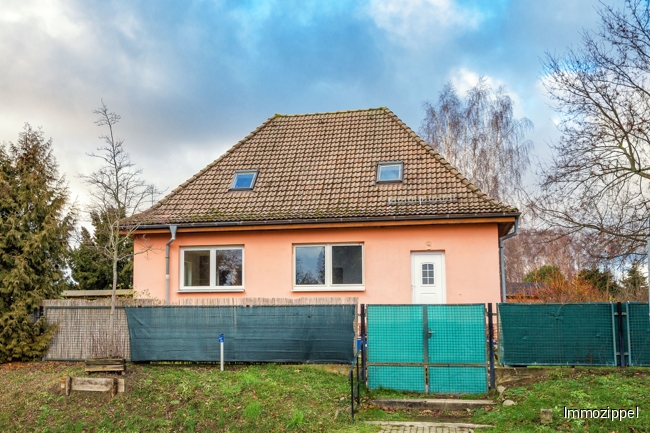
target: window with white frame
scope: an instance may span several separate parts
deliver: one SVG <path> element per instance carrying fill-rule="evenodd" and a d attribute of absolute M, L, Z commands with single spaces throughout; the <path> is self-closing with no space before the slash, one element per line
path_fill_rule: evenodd
<path fill-rule="evenodd" d="M 363 244 L 322 244 L 318 245 L 294 245 L 294 290 L 299 291 L 339 290 L 364 290 L 363 267 Z"/>
<path fill-rule="evenodd" d="M 221 246 L 217 247 L 181 247 L 181 291 L 243 291 L 243 268 L 244 264 L 243 247 L 239 246 Z"/>

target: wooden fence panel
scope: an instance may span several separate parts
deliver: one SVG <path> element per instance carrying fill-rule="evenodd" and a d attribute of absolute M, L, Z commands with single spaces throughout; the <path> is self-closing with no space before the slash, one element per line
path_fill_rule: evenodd
<path fill-rule="evenodd" d="M 53 307 L 44 307 L 44 314 L 49 324 L 57 325 L 58 329 L 43 360 L 60 360 L 81 361 L 87 358 L 108 356 L 109 336 L 109 327 L 110 307 L 97 307 L 69 306 Z M 130 347 L 128 326 L 124 307 L 117 307 L 115 318 L 115 355 L 130 360 Z"/>

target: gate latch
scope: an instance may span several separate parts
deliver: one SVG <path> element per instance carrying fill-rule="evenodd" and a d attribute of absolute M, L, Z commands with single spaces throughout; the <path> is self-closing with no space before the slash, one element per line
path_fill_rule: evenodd
<path fill-rule="evenodd" d="M 434 333 L 435 332 L 430 329 L 427 330 L 428 338 L 431 338 Z"/>

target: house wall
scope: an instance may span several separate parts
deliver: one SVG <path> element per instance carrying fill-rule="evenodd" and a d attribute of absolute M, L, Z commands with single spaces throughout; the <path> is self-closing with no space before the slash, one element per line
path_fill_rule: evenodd
<path fill-rule="evenodd" d="M 411 252 L 445 252 L 446 290 L 446 302 L 450 304 L 500 302 L 498 238 L 497 223 L 396 227 L 239 231 L 189 233 L 180 231 L 170 249 L 170 298 L 171 302 L 191 298 L 220 297 L 276 297 L 281 298 L 311 296 L 356 296 L 364 303 L 411 304 Z M 344 243 L 364 243 L 364 291 L 345 291 L 292 292 L 293 264 L 293 244 Z M 224 293 L 178 292 L 180 281 L 180 248 L 184 246 L 244 245 L 244 293 Z M 146 244 L 150 247 L 149 251 L 135 256 L 134 273 L 134 290 L 165 300 L 165 244 L 171 237 L 167 234 L 147 234 L 144 243 L 141 237 L 136 237 L 136 250 L 141 252 Z"/>

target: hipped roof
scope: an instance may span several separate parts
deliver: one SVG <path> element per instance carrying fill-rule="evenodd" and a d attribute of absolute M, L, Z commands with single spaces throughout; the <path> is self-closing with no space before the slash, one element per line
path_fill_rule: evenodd
<path fill-rule="evenodd" d="M 193 224 L 227 222 L 241 222 L 318 221 L 360 219 L 450 217 L 518 215 L 517 209 L 489 198 L 466 179 L 407 126 L 390 109 L 382 108 L 330 113 L 273 116 L 221 156 L 149 209 L 135 217 L 134 221 L 148 227 L 171 224 Z M 401 161 L 404 165 L 403 182 L 386 184 L 376 183 L 378 162 Z M 236 170 L 257 170 L 258 174 L 253 191 L 235 191 L 229 190 Z"/>

